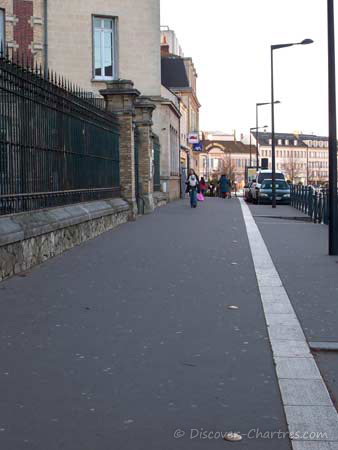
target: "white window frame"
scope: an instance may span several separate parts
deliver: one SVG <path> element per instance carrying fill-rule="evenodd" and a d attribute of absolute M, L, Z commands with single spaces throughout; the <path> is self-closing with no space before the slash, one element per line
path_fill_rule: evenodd
<path fill-rule="evenodd" d="M 92 76 L 94 81 L 106 81 L 113 80 L 118 78 L 118 44 L 117 40 L 118 32 L 118 22 L 117 17 L 110 16 L 92 15 L 92 31 L 93 65 Z M 104 76 L 106 75 L 97 76 L 95 73 L 95 35 L 96 31 L 101 31 L 101 70 L 104 71 L 104 37 L 105 33 L 109 32 L 109 29 L 104 27 L 102 23 L 100 28 L 95 27 L 95 20 L 98 19 L 102 21 L 106 20 L 112 20 L 112 27 L 111 31 L 112 39 L 112 76 Z"/>
<path fill-rule="evenodd" d="M 298 140 L 294 140 L 294 146 L 298 146 Z"/>

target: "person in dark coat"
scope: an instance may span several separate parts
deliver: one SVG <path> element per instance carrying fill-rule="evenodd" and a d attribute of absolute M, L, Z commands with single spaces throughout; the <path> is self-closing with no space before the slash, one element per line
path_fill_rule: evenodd
<path fill-rule="evenodd" d="M 230 187 L 231 185 L 230 180 L 227 178 L 225 174 L 223 174 L 220 179 L 219 182 L 221 197 L 225 199 L 228 197 L 231 187 Z"/>

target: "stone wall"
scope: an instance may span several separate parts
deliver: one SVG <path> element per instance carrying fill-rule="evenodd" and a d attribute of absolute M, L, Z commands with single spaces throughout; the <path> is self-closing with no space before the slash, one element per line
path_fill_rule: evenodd
<path fill-rule="evenodd" d="M 180 178 L 178 177 L 171 177 L 169 180 L 169 200 L 172 201 L 178 200 L 180 197 Z"/>
<path fill-rule="evenodd" d="M 0 217 L 0 281 L 11 276 L 27 270 L 36 265 L 41 263 L 101 234 L 127 222 L 130 214 L 129 204 L 120 199 L 114 199 L 73 205 L 69 206 L 8 216 Z"/>
<path fill-rule="evenodd" d="M 167 205 L 169 201 L 169 195 L 165 193 L 161 192 L 154 192 L 154 194 L 153 195 L 155 208 L 158 208 Z"/>

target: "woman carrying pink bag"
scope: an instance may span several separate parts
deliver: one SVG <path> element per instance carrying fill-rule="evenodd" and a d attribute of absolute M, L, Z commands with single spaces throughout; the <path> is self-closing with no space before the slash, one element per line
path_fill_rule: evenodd
<path fill-rule="evenodd" d="M 202 193 L 198 193 L 197 196 L 197 200 L 201 202 L 205 201 L 204 200 L 204 197 Z"/>

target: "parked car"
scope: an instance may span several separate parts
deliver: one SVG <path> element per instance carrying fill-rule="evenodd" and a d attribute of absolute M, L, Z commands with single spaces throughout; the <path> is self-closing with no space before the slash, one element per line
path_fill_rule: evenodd
<path fill-rule="evenodd" d="M 285 180 L 281 179 L 277 179 L 275 183 L 276 189 L 276 199 L 277 203 L 282 204 L 290 204 L 291 198 L 290 191 L 290 187 Z M 260 204 L 265 203 L 272 203 L 272 179 L 265 179 L 261 185 L 258 195 L 258 200 Z"/>
<path fill-rule="evenodd" d="M 272 177 L 272 173 L 271 170 L 267 169 L 260 169 L 257 173 L 256 181 L 255 179 L 252 184 L 250 189 L 251 193 L 251 198 L 253 203 L 258 203 L 259 199 L 259 191 L 264 180 L 270 179 L 271 181 Z M 285 177 L 283 173 L 279 171 L 275 171 L 276 176 L 276 180 L 284 180 L 285 182 Z"/>
<path fill-rule="evenodd" d="M 251 188 L 252 182 L 245 185 L 243 191 L 243 196 L 245 201 L 250 202 L 252 201 L 251 192 Z"/>

